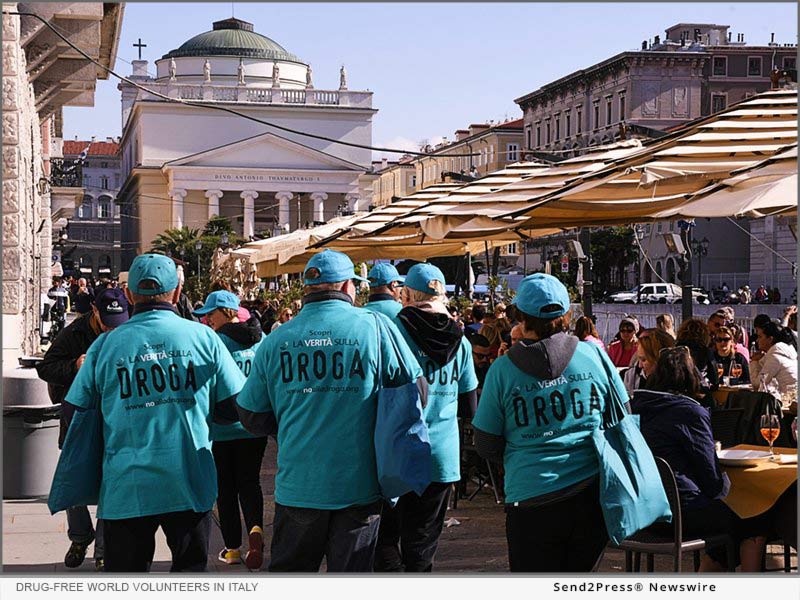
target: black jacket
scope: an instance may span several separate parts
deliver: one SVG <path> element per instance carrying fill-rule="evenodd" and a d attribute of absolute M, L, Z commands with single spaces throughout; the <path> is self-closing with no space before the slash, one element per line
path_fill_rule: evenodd
<path fill-rule="evenodd" d="M 39 377 L 48 383 L 48 390 L 51 401 L 55 404 L 62 403 L 78 371 L 75 362 L 80 356 L 86 353 L 99 334 L 94 332 L 90 324 L 91 312 L 76 319 L 58 335 L 46 353 L 42 361 L 38 363 L 36 367 Z M 59 436 L 59 448 L 63 442 L 66 432 L 67 425 L 71 419 L 70 404 L 62 404 L 61 429 Z"/>
<path fill-rule="evenodd" d="M 631 401 L 632 413 L 640 415 L 640 429 L 653 454 L 666 460 L 674 471 L 680 494 L 682 507 L 689 510 L 702 508 L 713 500 L 725 497 L 730 485 L 727 476 L 722 473 L 715 451 L 713 435 L 711 428 L 709 412 L 693 399 L 681 395 L 647 390 L 636 390 Z"/>
<path fill-rule="evenodd" d="M 195 322 L 199 322 L 199 320 L 193 313 L 193 309 L 191 303 L 186 294 L 182 292 L 179 297 L 178 302 L 176 306 L 178 314 L 183 318 Z"/>

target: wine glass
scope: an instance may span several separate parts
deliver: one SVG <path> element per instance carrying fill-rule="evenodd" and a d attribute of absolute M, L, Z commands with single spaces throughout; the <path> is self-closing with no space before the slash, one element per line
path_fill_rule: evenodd
<path fill-rule="evenodd" d="M 731 367 L 731 377 L 738 380 L 741 376 L 743 370 L 741 364 L 734 362 Z"/>
<path fill-rule="evenodd" d="M 769 414 L 765 414 L 761 416 L 760 423 L 760 433 L 769 444 L 770 453 L 771 455 L 770 460 L 777 460 L 773 450 L 773 444 L 779 435 L 780 433 L 780 422 L 777 415 Z"/>

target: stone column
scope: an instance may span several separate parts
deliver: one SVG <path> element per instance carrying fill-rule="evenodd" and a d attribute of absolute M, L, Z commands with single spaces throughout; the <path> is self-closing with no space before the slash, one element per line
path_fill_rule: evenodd
<path fill-rule="evenodd" d="M 314 222 L 325 222 L 324 209 L 324 201 L 328 198 L 328 194 L 323 192 L 315 192 L 310 195 L 310 197 L 313 203 L 313 208 L 312 217 Z"/>
<path fill-rule="evenodd" d="M 215 216 L 220 216 L 220 200 L 224 193 L 220 190 L 207 190 L 204 195 L 208 200 L 208 219 L 211 220 Z"/>
<path fill-rule="evenodd" d="M 244 215 L 243 222 L 243 236 L 248 239 L 254 236 L 254 201 L 258 196 L 258 192 L 250 190 L 241 192 L 240 196 L 243 200 Z"/>
<path fill-rule="evenodd" d="M 346 202 L 349 210 L 353 212 L 359 212 L 360 208 L 361 197 L 359 193 L 348 193 L 345 197 Z"/>
<path fill-rule="evenodd" d="M 275 196 L 279 203 L 279 214 L 278 220 L 279 227 L 283 230 L 284 226 L 289 226 L 290 215 L 289 202 L 293 197 L 292 192 L 279 192 L 275 194 Z"/>
<path fill-rule="evenodd" d="M 187 194 L 186 189 L 172 189 L 169 193 L 172 200 L 172 208 L 171 217 L 172 219 L 171 228 L 182 228 L 184 224 L 184 205 L 183 201 Z"/>

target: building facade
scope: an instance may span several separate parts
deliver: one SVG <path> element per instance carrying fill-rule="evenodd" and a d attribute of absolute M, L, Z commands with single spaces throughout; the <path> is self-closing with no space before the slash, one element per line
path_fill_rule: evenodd
<path fill-rule="evenodd" d="M 96 80 L 109 78 L 104 67 L 113 68 L 123 15 L 123 5 L 114 3 L 2 3 L 4 12 L 34 13 L 59 30 L 71 42 L 93 56 L 100 66 L 81 57 L 34 16 L 3 14 L 2 47 L 2 71 L 3 251 L 2 263 L 3 361 L 13 368 L 19 356 L 38 352 L 42 292 L 49 289 L 53 263 L 52 240 L 52 213 L 60 211 L 83 196 L 79 186 L 63 186 L 52 178 L 50 158 L 60 152 L 63 106 L 93 106 Z"/>
<path fill-rule="evenodd" d="M 133 61 L 133 79 L 149 91 L 122 82 L 119 87 L 122 93 L 122 186 L 118 197 L 121 209 L 123 255 L 122 268 L 126 269 L 136 254 L 147 250 L 155 236 L 170 228 L 202 228 L 213 215 L 228 217 L 237 231 L 246 237 L 283 232 L 330 219 L 343 209 L 362 210 L 372 193 L 371 154 L 368 149 L 337 143 L 341 141 L 368 147 L 372 142 L 372 92 L 349 90 L 345 68 L 340 69 L 338 90 L 322 90 L 314 88 L 312 67 L 272 40 L 255 32 L 252 24 L 233 18 L 213 23 L 212 30 L 197 35 L 156 61 L 156 77 L 147 75 L 147 61 Z M 214 110 L 214 106 L 240 111 L 244 116 Z M 169 99 L 198 102 L 203 105 L 178 104 Z"/>
<path fill-rule="evenodd" d="M 379 162 L 373 162 L 373 173 L 376 177 L 373 183 L 372 204 L 377 208 L 391 203 L 395 199 L 404 197 L 413 193 L 417 190 L 417 170 L 412 157 L 405 156 L 396 161 L 389 161 L 385 159 Z"/>
<path fill-rule="evenodd" d="M 63 156 L 65 161 L 81 162 L 81 179 L 83 194 L 81 202 L 65 229 L 66 239 L 59 230 L 59 243 L 61 247 L 61 263 L 65 272 L 79 271 L 83 276 L 97 278 L 116 276 L 120 272 L 121 246 L 120 213 L 117 201 L 121 175 L 118 139 L 107 138 L 103 141 L 91 140 L 86 141 L 72 140 L 63 142 Z"/>
<path fill-rule="evenodd" d="M 717 112 L 750 96 L 770 89 L 770 74 L 773 68 L 796 69 L 797 44 L 748 46 L 740 33 L 735 41 L 727 25 L 681 23 L 668 28 L 663 42 L 658 35 L 652 42 L 643 42 L 641 50 L 624 52 L 589 67 L 565 76 L 515 100 L 523 111 L 525 149 L 574 155 L 589 147 L 611 142 L 619 138 L 623 126 L 626 136 L 650 137 L 694 119 Z"/>

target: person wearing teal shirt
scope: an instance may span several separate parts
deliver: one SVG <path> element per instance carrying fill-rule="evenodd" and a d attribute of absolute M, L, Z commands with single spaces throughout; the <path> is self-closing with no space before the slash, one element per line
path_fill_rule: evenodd
<path fill-rule="evenodd" d="M 242 538 L 241 520 L 243 515 L 248 534 L 248 549 L 244 562 L 250 570 L 259 570 L 263 562 L 263 495 L 260 482 L 261 465 L 268 438 L 251 434 L 238 422 L 228 425 L 214 424 L 212 431 L 212 451 L 217 469 L 218 491 L 217 504 L 220 526 L 225 544 L 218 556 L 219 560 L 227 564 L 238 564 L 241 560 L 240 546 Z M 251 371 L 256 352 L 263 338 L 260 322 L 255 316 L 244 322 L 239 321 L 239 298 L 229 290 L 218 290 L 209 294 L 203 306 L 194 311 L 195 315 L 205 317 L 206 323 L 216 332 L 246 378 Z"/>
<path fill-rule="evenodd" d="M 451 317 L 445 304 L 445 277 L 435 265 L 423 263 L 412 266 L 407 275 L 402 293 L 403 307 L 394 320 L 415 356 L 428 384 L 428 402 L 423 412 L 429 435 L 432 459 L 431 483 L 420 496 L 412 492 L 400 497 L 395 508 L 384 502 L 375 563 L 375 571 L 430 572 L 432 568 L 453 484 L 461 479 L 458 416 L 471 418 L 476 410 L 478 380 L 473 365 L 471 345 L 464 336 L 461 328 Z"/>
<path fill-rule="evenodd" d="M 275 481 L 276 504 L 269 571 L 318 571 L 324 556 L 328 571 L 368 572 L 372 570 L 381 506 L 374 442 L 379 386 L 394 387 L 416 381 L 424 397 L 424 379 L 415 359 L 399 332 L 387 317 L 354 306 L 356 277 L 352 261 L 342 253 L 326 250 L 311 257 L 304 271 L 304 306 L 296 317 L 271 333 L 259 347 L 252 370 L 236 402 L 242 424 L 251 432 L 268 431 L 277 425 L 278 469 Z M 379 320 L 383 326 L 381 335 L 377 327 Z"/>
<path fill-rule="evenodd" d="M 591 433 L 601 425 L 606 402 L 610 401 L 612 385 L 621 399 L 627 398 L 624 385 L 606 354 L 591 342 L 582 342 L 567 333 L 571 316 L 569 295 L 563 284 L 550 275 L 538 273 L 522 279 L 514 301 L 522 327 L 523 338 L 495 361 L 489 369 L 473 423 L 477 452 L 487 459 L 503 463 L 505 468 L 506 524 L 510 570 L 517 572 L 589 572 L 602 554 L 608 539 L 599 498 L 599 464 Z M 610 381 L 605 372 L 613 373 Z"/>
<path fill-rule="evenodd" d="M 217 494 L 216 471 L 211 450 L 211 430 L 217 404 L 236 396 L 246 380 L 218 336 L 208 327 L 179 317 L 175 309 L 181 291 L 174 261 L 164 255 L 146 254 L 136 257 L 130 269 L 127 296 L 135 305 L 134 315 L 123 325 L 100 336 L 90 348 L 65 401 L 78 409 L 99 408 L 103 421 L 104 454 L 97 516 L 104 519 L 105 570 L 115 572 L 143 572 L 149 570 L 155 549 L 155 531 L 161 526 L 172 553 L 172 571 L 206 571 L 212 507 Z"/>
<path fill-rule="evenodd" d="M 392 319 L 401 311 L 403 305 L 399 302 L 400 294 L 405 278 L 399 274 L 395 266 L 389 263 L 378 263 L 369 270 L 368 277 L 370 291 L 368 302 L 364 307 L 368 311 L 381 313 Z"/>

